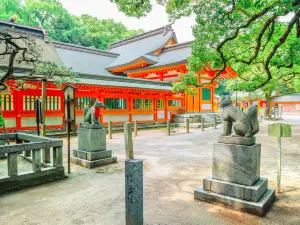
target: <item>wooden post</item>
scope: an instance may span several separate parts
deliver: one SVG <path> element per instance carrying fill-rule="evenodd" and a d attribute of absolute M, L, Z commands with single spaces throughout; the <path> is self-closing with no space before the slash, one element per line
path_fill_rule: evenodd
<path fill-rule="evenodd" d="M 112 121 L 109 121 L 108 126 L 109 139 L 112 139 Z"/>
<path fill-rule="evenodd" d="M 186 122 L 186 133 L 189 133 L 189 119 L 187 117 Z"/>
<path fill-rule="evenodd" d="M 201 130 L 204 131 L 204 117 L 201 117 Z"/>
<path fill-rule="evenodd" d="M 171 132 L 169 131 L 171 131 L 170 124 L 170 120 L 168 120 L 167 123 L 167 134 L 169 137 Z"/>
<path fill-rule="evenodd" d="M 217 127 L 217 119 L 218 118 L 214 117 L 214 129 L 218 128 Z"/>
<path fill-rule="evenodd" d="M 42 132 L 42 136 L 46 136 L 46 117 L 45 113 L 46 109 L 46 100 L 47 102 L 46 93 L 46 86 L 47 82 L 44 78 L 42 81 L 42 99 L 41 110 Z M 47 149 L 42 149 L 43 156 L 42 157 L 43 163 L 50 163 L 50 148 L 45 148 Z"/>
<path fill-rule="evenodd" d="M 272 124 L 268 125 L 268 135 L 271 136 L 276 136 L 277 138 L 277 148 L 276 152 L 277 164 L 277 192 L 280 193 L 281 191 L 281 137 L 290 137 L 292 136 L 291 131 L 291 125 L 280 123 L 274 123 L 276 124 Z"/>
<path fill-rule="evenodd" d="M 137 134 L 137 120 L 135 120 L 134 123 L 134 135 L 136 138 Z"/>
<path fill-rule="evenodd" d="M 71 124 L 71 114 L 70 97 L 68 94 L 67 99 L 67 134 L 68 150 L 68 171 L 69 175 L 71 172 L 70 163 L 71 165 L 70 158 L 70 140 Z"/>
<path fill-rule="evenodd" d="M 41 108 L 42 124 L 45 124 L 45 118 L 46 102 L 46 81 L 44 78 L 42 81 L 42 103 Z M 46 136 L 46 134 L 42 135 L 45 136 Z"/>
<path fill-rule="evenodd" d="M 281 137 L 279 137 L 281 136 L 277 137 L 277 155 L 276 153 L 277 157 L 277 192 L 280 193 L 281 191 Z"/>
<path fill-rule="evenodd" d="M 124 132 L 125 142 L 126 158 L 129 159 L 134 159 L 133 147 L 132 130 L 131 124 L 130 122 L 126 122 L 125 124 L 124 122 Z"/>

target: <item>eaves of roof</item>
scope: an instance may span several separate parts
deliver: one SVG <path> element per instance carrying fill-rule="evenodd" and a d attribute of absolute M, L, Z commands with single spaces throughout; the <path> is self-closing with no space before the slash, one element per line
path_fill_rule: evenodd
<path fill-rule="evenodd" d="M 149 64 L 150 65 L 157 63 L 157 62 L 152 55 L 151 58 L 146 55 L 145 55 L 143 56 L 142 56 L 134 60 L 127 63 L 114 66 L 110 67 L 108 67 L 105 69 L 109 71 L 111 70 L 122 67 L 128 66 L 135 63 L 144 61 L 145 62 Z"/>
<path fill-rule="evenodd" d="M 184 64 L 188 63 L 187 62 L 187 60 L 182 60 L 184 61 L 181 61 L 173 63 L 166 64 L 154 65 L 142 68 L 135 69 L 131 70 L 127 70 L 123 72 L 126 73 L 128 73 L 141 72 L 149 70 L 161 68 L 173 66 Z"/>
<path fill-rule="evenodd" d="M 160 90 L 171 91 L 172 89 L 172 85 L 168 83 L 158 81 L 154 81 L 142 79 L 129 78 L 125 77 L 115 76 L 109 76 L 85 74 L 80 74 L 78 80 L 77 84 L 82 84 L 93 85 L 104 86 L 123 87 L 128 88 L 149 89 Z"/>

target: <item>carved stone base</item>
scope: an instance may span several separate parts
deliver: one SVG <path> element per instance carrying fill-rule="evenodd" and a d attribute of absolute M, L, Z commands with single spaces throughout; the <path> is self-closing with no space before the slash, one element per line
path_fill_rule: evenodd
<path fill-rule="evenodd" d="M 80 128 L 95 129 L 102 129 L 103 128 L 101 124 L 96 124 L 84 123 L 80 123 L 79 126 Z"/>
<path fill-rule="evenodd" d="M 102 159 L 91 161 L 83 159 L 82 159 L 75 157 L 72 156 L 71 158 L 71 162 L 74 164 L 78 165 L 91 169 L 93 168 L 102 166 L 114 163 L 117 163 L 117 157 L 112 156 L 112 157 Z"/>
<path fill-rule="evenodd" d="M 263 216 L 268 212 L 272 205 L 275 200 L 275 190 L 273 189 L 267 189 L 267 190 L 263 195 L 258 202 L 253 202 L 236 198 L 220 194 L 214 192 L 208 191 L 203 190 L 203 188 L 199 188 L 194 191 L 194 199 L 196 199 L 214 204 L 221 205 L 225 207 L 231 208 L 235 210 L 241 211 L 259 216 Z"/>
<path fill-rule="evenodd" d="M 257 144 L 251 146 L 216 143 L 213 146 L 213 154 L 212 177 L 214 179 L 221 180 L 238 184 L 250 186 L 257 182 L 260 177 L 260 167 L 261 145 Z"/>
<path fill-rule="evenodd" d="M 250 146 L 255 144 L 256 140 L 255 136 L 250 138 L 238 136 L 219 136 L 218 139 L 218 143 L 232 144 L 237 145 L 243 145 Z"/>
<path fill-rule="evenodd" d="M 83 128 L 79 128 L 78 131 L 78 148 L 81 150 L 91 152 L 95 151 L 106 150 L 106 129 L 103 128 L 101 129 Z"/>
<path fill-rule="evenodd" d="M 203 179 L 203 188 L 205 191 L 209 191 L 220 194 L 249 201 L 254 202 L 258 202 L 268 188 L 268 180 L 267 178 L 263 178 L 261 177 L 253 186 L 249 186 L 237 184 L 229 182 L 213 179 L 210 177 L 206 177 L 208 178 Z"/>

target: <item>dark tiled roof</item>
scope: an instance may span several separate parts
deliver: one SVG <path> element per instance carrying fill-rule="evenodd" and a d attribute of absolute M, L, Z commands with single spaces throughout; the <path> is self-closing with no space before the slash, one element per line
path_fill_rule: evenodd
<path fill-rule="evenodd" d="M 112 74 L 105 69 L 111 63 L 120 55 L 113 53 L 84 47 L 75 45 L 56 42 L 54 42 L 54 45 L 58 54 L 61 58 L 65 66 L 69 68 L 73 71 L 78 73 L 95 74 L 111 76 Z"/>
<path fill-rule="evenodd" d="M 147 67 L 130 70 L 124 72 L 130 72 L 135 72 L 147 70 L 150 68 L 157 68 L 161 67 L 174 65 L 186 63 L 188 58 L 191 54 L 191 50 L 190 45 L 193 42 L 184 42 L 186 43 L 182 43 L 170 46 L 165 47 L 162 49 L 162 53 L 157 56 L 157 59 L 158 63 L 152 65 Z"/>
<path fill-rule="evenodd" d="M 120 54 L 120 56 L 111 64 L 106 68 L 109 70 L 120 67 L 125 66 L 135 61 L 141 57 L 143 57 L 156 63 L 158 62 L 156 56 L 152 55 L 152 53 L 162 48 L 172 39 L 177 43 L 176 36 L 170 25 L 163 27 L 137 36 L 114 44 L 110 46 L 109 51 Z"/>
<path fill-rule="evenodd" d="M 300 105 L 300 93 L 293 93 L 295 94 L 284 95 L 286 96 L 275 97 L 273 100 L 274 103 L 279 102 L 298 102 Z"/>

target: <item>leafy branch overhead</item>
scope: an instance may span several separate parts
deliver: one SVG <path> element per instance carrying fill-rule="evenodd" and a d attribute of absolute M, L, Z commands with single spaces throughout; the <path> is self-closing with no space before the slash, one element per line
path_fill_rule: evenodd
<path fill-rule="evenodd" d="M 230 66 L 239 74 L 240 78 L 245 84 L 246 91 L 252 91 L 265 86 L 274 78 L 277 80 L 277 75 L 282 76 L 278 81 L 288 82 L 291 80 L 299 79 L 300 63 L 300 0 L 286 0 L 282 1 L 274 0 L 213 0 L 209 1 L 199 0 L 157 0 L 157 3 L 164 5 L 172 20 L 193 14 L 196 16 L 196 24 L 193 28 L 193 33 L 195 37 L 195 41 L 192 45 L 192 55 L 189 60 L 189 67 L 190 71 L 199 71 L 200 69 L 209 65 L 216 69 L 220 69 L 213 78 L 212 83 L 225 70 L 226 66 Z M 137 0 L 133 1 L 127 0 L 113 0 L 125 14 L 135 16 L 143 16 L 152 9 L 148 5 L 152 1 L 142 0 Z M 134 1 L 134 5 L 139 7 L 135 10 L 124 4 L 128 4 Z M 186 76 L 195 76 L 190 73 Z M 188 79 L 181 82 L 191 81 Z M 256 72 L 259 67 L 259 73 Z"/>
<path fill-rule="evenodd" d="M 49 61 L 42 61 L 42 54 L 43 50 L 42 46 L 38 45 L 35 40 L 27 36 L 19 35 L 13 35 L 3 30 L 0 30 L 0 60 L 5 63 L 1 63 L 3 68 L 0 74 L 0 85 L 2 86 L 1 90 L 2 89 L 6 88 L 5 81 L 10 79 L 21 80 L 38 80 L 45 79 L 55 81 L 64 81 L 72 82 L 75 78 L 75 74 L 68 69 L 63 66 L 59 66 L 53 62 Z M 22 69 L 29 72 L 24 74 L 20 75 L 14 71 L 17 69 Z"/>

